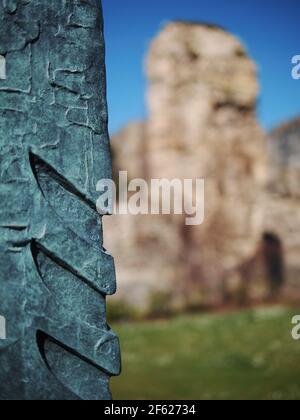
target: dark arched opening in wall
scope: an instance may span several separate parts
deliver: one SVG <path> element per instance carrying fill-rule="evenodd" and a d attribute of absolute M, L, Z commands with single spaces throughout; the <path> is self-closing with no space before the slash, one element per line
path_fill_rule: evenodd
<path fill-rule="evenodd" d="M 279 236 L 272 232 L 264 232 L 262 239 L 262 256 L 267 279 L 269 283 L 269 298 L 272 299 L 277 298 L 281 291 L 285 283 L 285 267 L 284 248 L 281 240 Z"/>

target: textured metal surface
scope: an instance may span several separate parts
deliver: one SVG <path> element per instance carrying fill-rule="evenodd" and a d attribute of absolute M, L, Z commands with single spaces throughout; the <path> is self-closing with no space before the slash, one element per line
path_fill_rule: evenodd
<path fill-rule="evenodd" d="M 109 377 L 119 373 L 120 367 L 118 340 L 107 325 L 105 317 L 105 295 L 115 293 L 115 274 L 113 258 L 104 251 L 102 243 L 102 221 L 96 210 L 96 184 L 101 178 L 111 178 L 111 167 L 107 121 L 101 0 L 0 0 L 0 63 L 2 67 L 0 86 L 0 314 L 6 318 L 7 340 L 0 340 L 0 399 L 45 399 L 88 400 L 109 399 Z"/>

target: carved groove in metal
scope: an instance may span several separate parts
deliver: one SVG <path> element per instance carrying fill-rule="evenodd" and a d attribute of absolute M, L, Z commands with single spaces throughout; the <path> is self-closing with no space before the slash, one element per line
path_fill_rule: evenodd
<path fill-rule="evenodd" d="M 6 318 L 7 340 L 0 340 L 0 399 L 50 400 L 55 399 L 69 400 L 84 399 L 91 400 L 110 399 L 109 378 L 120 373 L 119 340 L 107 325 L 105 315 L 105 296 L 115 292 L 115 274 L 113 258 L 103 249 L 102 221 L 96 210 L 96 185 L 99 179 L 112 177 L 107 122 L 103 32 L 100 0 L 1 0 L 0 5 L 0 56 L 5 59 L 5 77 L 0 80 L 0 315 Z"/>

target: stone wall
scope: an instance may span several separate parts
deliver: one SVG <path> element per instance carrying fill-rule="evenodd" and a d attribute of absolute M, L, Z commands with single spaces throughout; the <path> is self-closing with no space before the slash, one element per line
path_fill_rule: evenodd
<path fill-rule="evenodd" d="M 264 205 L 265 207 L 264 230 L 273 232 L 281 239 L 283 246 L 286 269 L 286 279 L 287 281 L 286 294 L 296 299 L 300 298 L 299 286 L 300 264 L 300 213 L 299 209 L 300 201 L 300 119 L 298 118 L 279 127 L 270 134 L 268 142 L 269 156 L 268 186 Z"/>
<path fill-rule="evenodd" d="M 116 167 L 129 170 L 130 177 L 163 178 L 206 178 L 206 209 L 205 224 L 195 227 L 187 227 L 181 216 L 125 216 L 115 216 L 110 222 L 112 232 L 114 224 L 114 235 L 106 240 L 107 247 L 116 255 L 120 281 L 119 297 L 135 296 L 133 303 L 142 305 L 155 290 L 169 290 L 174 300 L 189 299 L 194 296 L 204 304 L 221 302 L 224 274 L 253 255 L 259 243 L 262 230 L 263 212 L 260 204 L 266 179 L 266 139 L 256 119 L 256 103 L 259 91 L 255 66 L 240 41 L 219 27 L 182 22 L 175 22 L 167 25 L 151 44 L 147 60 L 149 119 L 145 122 L 131 124 L 112 139 Z"/>

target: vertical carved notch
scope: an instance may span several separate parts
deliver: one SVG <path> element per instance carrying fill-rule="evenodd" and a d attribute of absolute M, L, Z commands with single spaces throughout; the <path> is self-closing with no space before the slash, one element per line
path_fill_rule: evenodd
<path fill-rule="evenodd" d="M 6 61 L 5 57 L 4 57 L 0 55 L 0 78 L 1 80 L 5 80 L 6 78 Z"/>
<path fill-rule="evenodd" d="M 5 317 L 1 316 L 0 317 L 0 340 L 6 340 L 6 321 Z"/>

